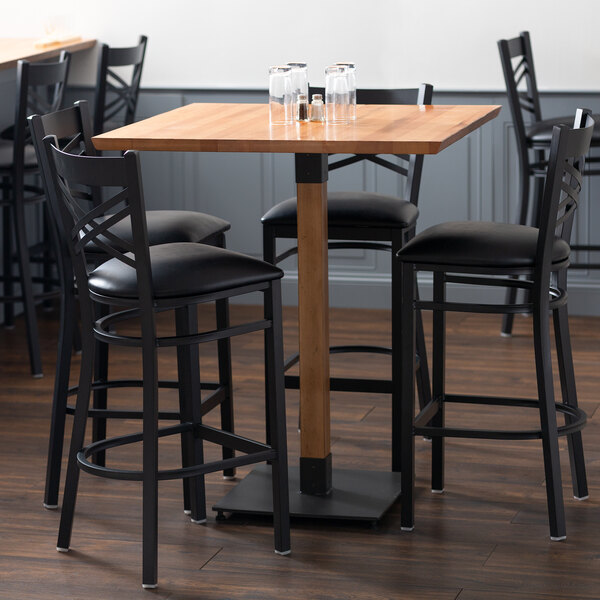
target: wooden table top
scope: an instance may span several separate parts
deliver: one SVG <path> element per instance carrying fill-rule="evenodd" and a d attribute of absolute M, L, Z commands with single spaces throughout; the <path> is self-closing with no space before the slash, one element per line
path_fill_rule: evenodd
<path fill-rule="evenodd" d="M 77 39 L 63 43 L 56 43 L 49 45 L 39 46 L 35 44 L 41 41 L 37 38 L 0 38 L 0 70 L 12 68 L 16 66 L 18 60 L 22 59 L 34 61 L 46 59 L 59 55 L 62 50 L 68 50 L 72 52 L 78 51 L 90 48 L 96 44 L 96 40 L 83 38 Z"/>
<path fill-rule="evenodd" d="M 210 152 L 342 153 L 436 154 L 498 115 L 501 107 L 496 105 L 358 105 L 357 118 L 352 124 L 336 125 L 317 123 L 296 123 L 289 125 L 269 125 L 269 108 L 267 104 L 197 103 L 179 108 L 95 137 L 93 141 L 98 150 L 148 150 Z"/>

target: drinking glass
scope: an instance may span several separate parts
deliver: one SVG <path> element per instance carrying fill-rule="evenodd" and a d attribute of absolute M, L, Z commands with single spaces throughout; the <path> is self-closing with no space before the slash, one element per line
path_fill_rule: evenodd
<path fill-rule="evenodd" d="M 347 68 L 348 77 L 349 97 L 349 120 L 356 120 L 356 68 L 354 62 L 336 62 L 335 65 L 344 66 Z"/>
<path fill-rule="evenodd" d="M 293 69 L 289 66 L 286 65 L 282 66 L 273 66 L 269 68 L 269 112 L 271 124 L 288 124 L 293 123 L 294 115 L 294 111 L 291 73 Z"/>
<path fill-rule="evenodd" d="M 326 67 L 325 74 L 325 92 L 326 114 L 326 121 L 329 123 L 344 124 L 349 122 L 349 97 L 348 72 L 346 66 L 336 65 Z"/>
<path fill-rule="evenodd" d="M 300 61 L 298 62 L 288 62 L 287 65 L 291 67 L 292 71 L 291 75 L 292 79 L 292 86 L 293 100 L 294 106 L 297 102 L 299 94 L 304 94 L 308 97 L 308 86 L 307 63 Z"/>

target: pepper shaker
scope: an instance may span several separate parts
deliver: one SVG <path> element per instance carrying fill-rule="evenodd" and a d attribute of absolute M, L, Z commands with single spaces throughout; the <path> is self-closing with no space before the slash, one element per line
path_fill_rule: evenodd
<path fill-rule="evenodd" d="M 302 93 L 301 92 L 298 96 L 296 107 L 296 120 L 298 121 L 305 122 L 309 121 L 309 115 L 307 95 Z"/>

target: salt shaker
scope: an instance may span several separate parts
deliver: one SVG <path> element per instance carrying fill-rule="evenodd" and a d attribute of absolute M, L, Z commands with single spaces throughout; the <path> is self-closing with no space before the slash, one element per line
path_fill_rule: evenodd
<path fill-rule="evenodd" d="M 310 116 L 310 120 L 314 122 L 324 122 L 324 107 L 322 94 L 313 94 L 312 97 L 311 109 Z"/>

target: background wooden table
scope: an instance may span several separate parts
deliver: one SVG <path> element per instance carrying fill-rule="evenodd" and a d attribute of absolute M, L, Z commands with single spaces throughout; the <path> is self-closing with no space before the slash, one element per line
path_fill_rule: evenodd
<path fill-rule="evenodd" d="M 66 50 L 74 52 L 94 47 L 97 41 L 93 39 L 86 39 L 82 38 L 64 43 L 58 43 L 42 47 L 35 44 L 40 40 L 33 38 L 0 38 L 0 70 L 12 68 L 16 66 L 18 60 L 24 59 L 32 61 L 36 61 L 54 57 L 59 55 L 62 50 Z"/>

